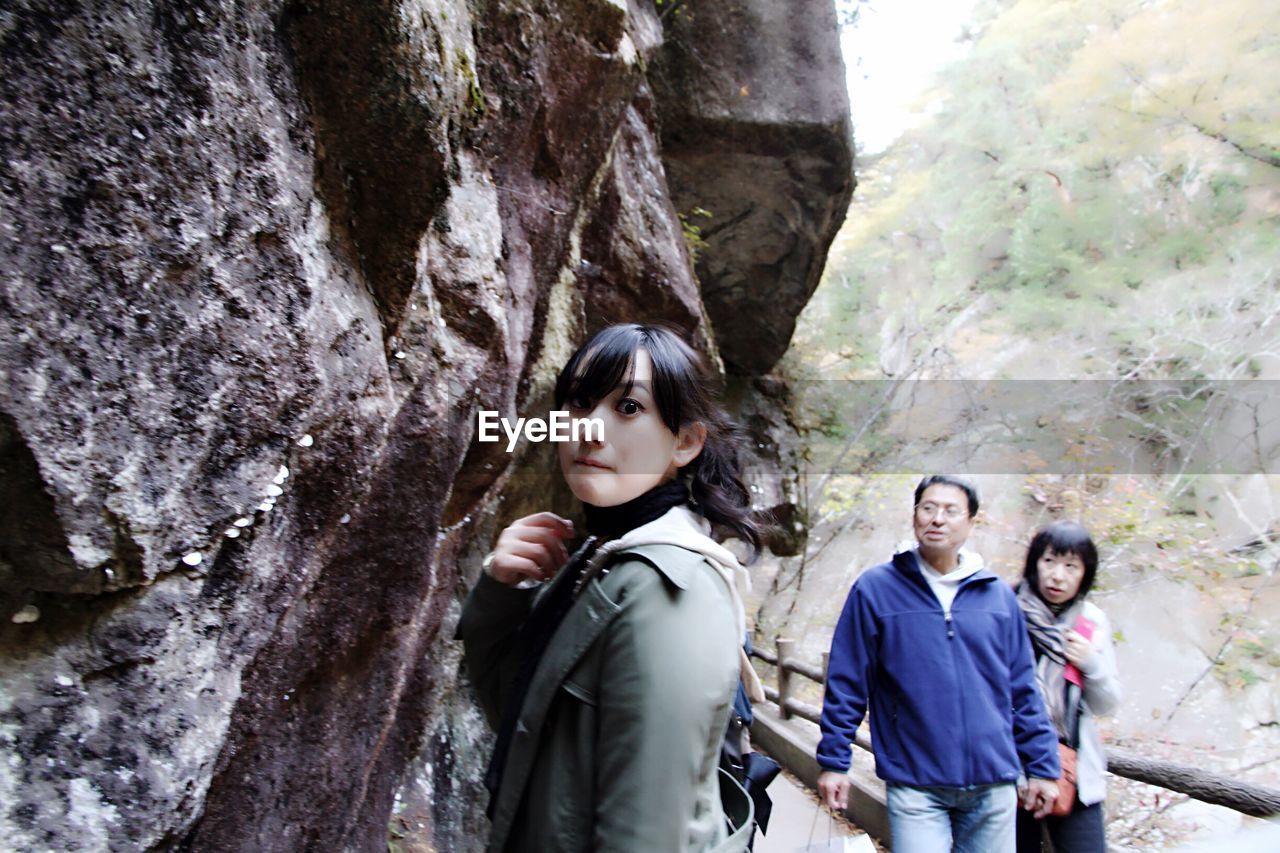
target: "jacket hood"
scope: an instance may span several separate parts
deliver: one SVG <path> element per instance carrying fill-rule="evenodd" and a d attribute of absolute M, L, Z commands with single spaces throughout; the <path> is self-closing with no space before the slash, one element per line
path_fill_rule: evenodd
<path fill-rule="evenodd" d="M 918 542 L 902 542 L 896 550 L 893 559 L 893 563 L 900 568 L 914 567 L 923 573 L 924 559 L 919 552 Z M 981 555 L 966 548 L 961 548 L 958 553 L 959 563 L 958 571 L 962 572 L 965 578 L 976 574 L 985 568 L 985 562 Z"/>
<path fill-rule="evenodd" d="M 617 539 L 606 542 L 593 555 L 584 574 L 589 576 L 595 572 L 612 556 L 639 547 L 651 545 L 672 545 L 694 552 L 705 558 L 724 582 L 729 590 L 740 642 L 746 637 L 746 623 L 745 610 L 738 584 L 748 592 L 751 588 L 749 574 L 733 553 L 710 537 L 710 523 L 703 517 L 684 505 L 673 508 L 657 519 L 633 529 Z M 749 675 L 754 676 L 754 668 Z"/>

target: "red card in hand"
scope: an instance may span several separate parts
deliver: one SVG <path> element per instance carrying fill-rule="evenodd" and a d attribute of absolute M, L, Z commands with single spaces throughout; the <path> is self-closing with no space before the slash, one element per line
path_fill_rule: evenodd
<path fill-rule="evenodd" d="M 1077 619 L 1073 629 L 1087 640 L 1091 640 L 1095 626 L 1094 622 L 1081 615 Z M 1083 677 L 1081 672 L 1074 664 L 1068 663 L 1064 669 L 1064 678 L 1078 686 L 1083 687 Z"/>

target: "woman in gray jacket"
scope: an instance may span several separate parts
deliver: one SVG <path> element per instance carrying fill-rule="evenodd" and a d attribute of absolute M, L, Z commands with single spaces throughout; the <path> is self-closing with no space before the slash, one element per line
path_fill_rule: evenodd
<path fill-rule="evenodd" d="M 745 849 L 750 832 L 751 807 L 743 791 L 718 773 L 720 751 L 739 679 L 756 680 L 741 650 L 746 621 L 735 580 L 746 573 L 732 554 L 709 537 L 713 522 L 757 548 L 760 534 L 750 517 L 750 494 L 741 481 L 734 429 L 713 399 L 709 379 L 696 353 L 674 333 L 659 327 L 627 324 L 602 329 L 576 352 L 558 377 L 554 401 L 575 419 L 598 419 L 604 431 L 559 444 L 560 467 L 572 492 L 583 502 L 589 537 L 570 555 L 565 544 L 577 536 L 572 522 L 547 511 L 521 518 L 502 532 L 463 608 L 458 631 L 482 706 L 498 734 L 486 781 L 490 794 L 490 851 L 733 851 Z"/>
<path fill-rule="evenodd" d="M 1046 831 L 1056 853 L 1099 853 L 1106 848 L 1102 807 L 1105 796 L 1105 756 L 1093 717 L 1111 712 L 1119 702 L 1120 690 L 1109 621 L 1104 612 L 1086 599 L 1096 576 L 1098 555 L 1088 531 L 1076 522 L 1058 521 L 1037 532 L 1030 543 L 1022 581 L 1016 592 L 1026 618 L 1036 658 L 1038 680 L 1047 708 L 1062 741 L 1076 748 L 1076 796 L 1068 814 L 1036 820 L 1024 810 L 1018 814 L 1017 845 L 1018 853 L 1038 853 L 1042 848 L 1042 836 Z"/>

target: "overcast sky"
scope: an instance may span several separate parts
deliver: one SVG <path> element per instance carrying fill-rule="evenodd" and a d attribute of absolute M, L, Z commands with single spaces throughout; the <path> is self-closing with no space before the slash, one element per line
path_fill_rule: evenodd
<path fill-rule="evenodd" d="M 975 0 L 872 0 L 863 4 L 857 26 L 843 29 L 842 44 L 847 71 L 855 139 L 859 152 L 868 154 L 881 152 L 903 131 L 920 118 L 917 100 L 928 87 L 933 73 L 941 66 L 963 55 L 969 46 L 956 41 L 971 16 Z"/>

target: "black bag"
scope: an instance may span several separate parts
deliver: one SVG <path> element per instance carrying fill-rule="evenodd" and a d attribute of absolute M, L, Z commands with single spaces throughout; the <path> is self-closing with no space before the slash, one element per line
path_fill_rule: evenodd
<path fill-rule="evenodd" d="M 744 754 L 742 750 L 743 734 L 747 724 L 745 717 L 739 713 L 739 705 L 745 701 L 748 714 L 750 710 L 750 703 L 745 694 L 741 688 L 722 743 L 720 767 L 744 788 L 754 805 L 754 821 L 762 833 L 766 833 L 773 803 L 766 789 L 780 771 L 780 765 L 770 757 L 753 751 Z M 722 805 L 731 805 L 724 802 L 725 798 L 722 786 Z"/>

